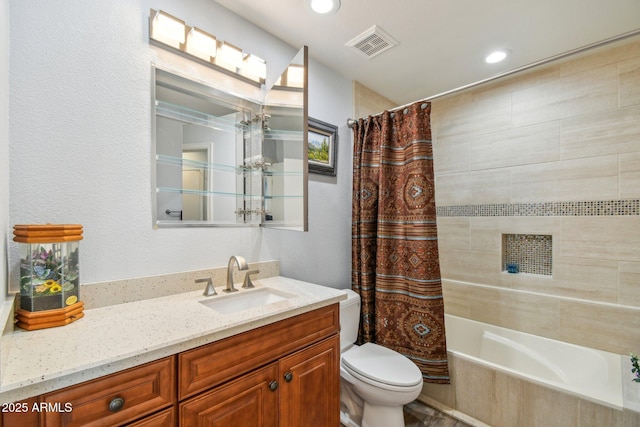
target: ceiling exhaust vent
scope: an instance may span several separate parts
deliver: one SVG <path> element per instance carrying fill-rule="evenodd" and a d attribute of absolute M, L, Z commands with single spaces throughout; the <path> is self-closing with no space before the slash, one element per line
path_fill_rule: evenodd
<path fill-rule="evenodd" d="M 364 56 L 370 59 L 391 48 L 399 44 L 399 43 L 380 28 L 375 25 L 345 44 L 345 46 L 351 47 Z"/>

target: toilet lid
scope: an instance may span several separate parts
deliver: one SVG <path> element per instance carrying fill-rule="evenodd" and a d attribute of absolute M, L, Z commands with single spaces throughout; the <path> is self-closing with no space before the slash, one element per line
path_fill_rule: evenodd
<path fill-rule="evenodd" d="M 355 347 L 343 354 L 342 361 L 345 368 L 373 381 L 394 386 L 407 387 L 415 386 L 422 382 L 422 375 L 418 367 L 406 357 L 392 350 L 373 343 L 366 343 L 361 346 Z"/>

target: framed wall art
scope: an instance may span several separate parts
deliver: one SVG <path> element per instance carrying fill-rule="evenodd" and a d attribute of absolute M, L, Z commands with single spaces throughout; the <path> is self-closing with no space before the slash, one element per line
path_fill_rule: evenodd
<path fill-rule="evenodd" d="M 336 126 L 309 117 L 308 122 L 308 164 L 309 172 L 332 176 L 336 176 L 338 135 Z"/>

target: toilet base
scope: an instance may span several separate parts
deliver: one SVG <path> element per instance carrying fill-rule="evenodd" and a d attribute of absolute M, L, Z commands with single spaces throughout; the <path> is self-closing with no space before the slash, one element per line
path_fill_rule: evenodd
<path fill-rule="evenodd" d="M 405 427 L 404 421 L 403 406 L 390 406 L 370 405 L 365 402 L 361 427 Z"/>
<path fill-rule="evenodd" d="M 362 418 L 364 405 L 364 401 L 354 392 L 350 384 L 345 383 L 345 381 L 341 379 L 340 405 L 341 421 L 346 427 L 361 427 Z"/>
<path fill-rule="evenodd" d="M 341 426 L 348 427 L 361 427 L 361 424 L 352 419 L 350 415 L 346 412 L 342 411 L 340 413 L 340 420 Z"/>

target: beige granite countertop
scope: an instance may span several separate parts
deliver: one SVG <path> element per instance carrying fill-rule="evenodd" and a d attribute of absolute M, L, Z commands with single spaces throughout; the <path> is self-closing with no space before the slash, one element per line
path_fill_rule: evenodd
<path fill-rule="evenodd" d="M 205 297 L 198 291 L 86 310 L 84 318 L 63 327 L 32 331 L 16 330 L 5 333 L 2 337 L 0 375 L 0 403 L 11 402 L 76 384 L 200 346 L 233 335 L 338 302 L 346 297 L 343 291 L 279 276 L 253 281 L 257 289 L 269 287 L 295 296 L 290 298 L 264 306 L 228 314 L 220 314 L 199 302 L 205 300 L 232 298 L 254 290 L 239 289 L 238 293 L 226 294 L 217 289 L 218 296 Z"/>

